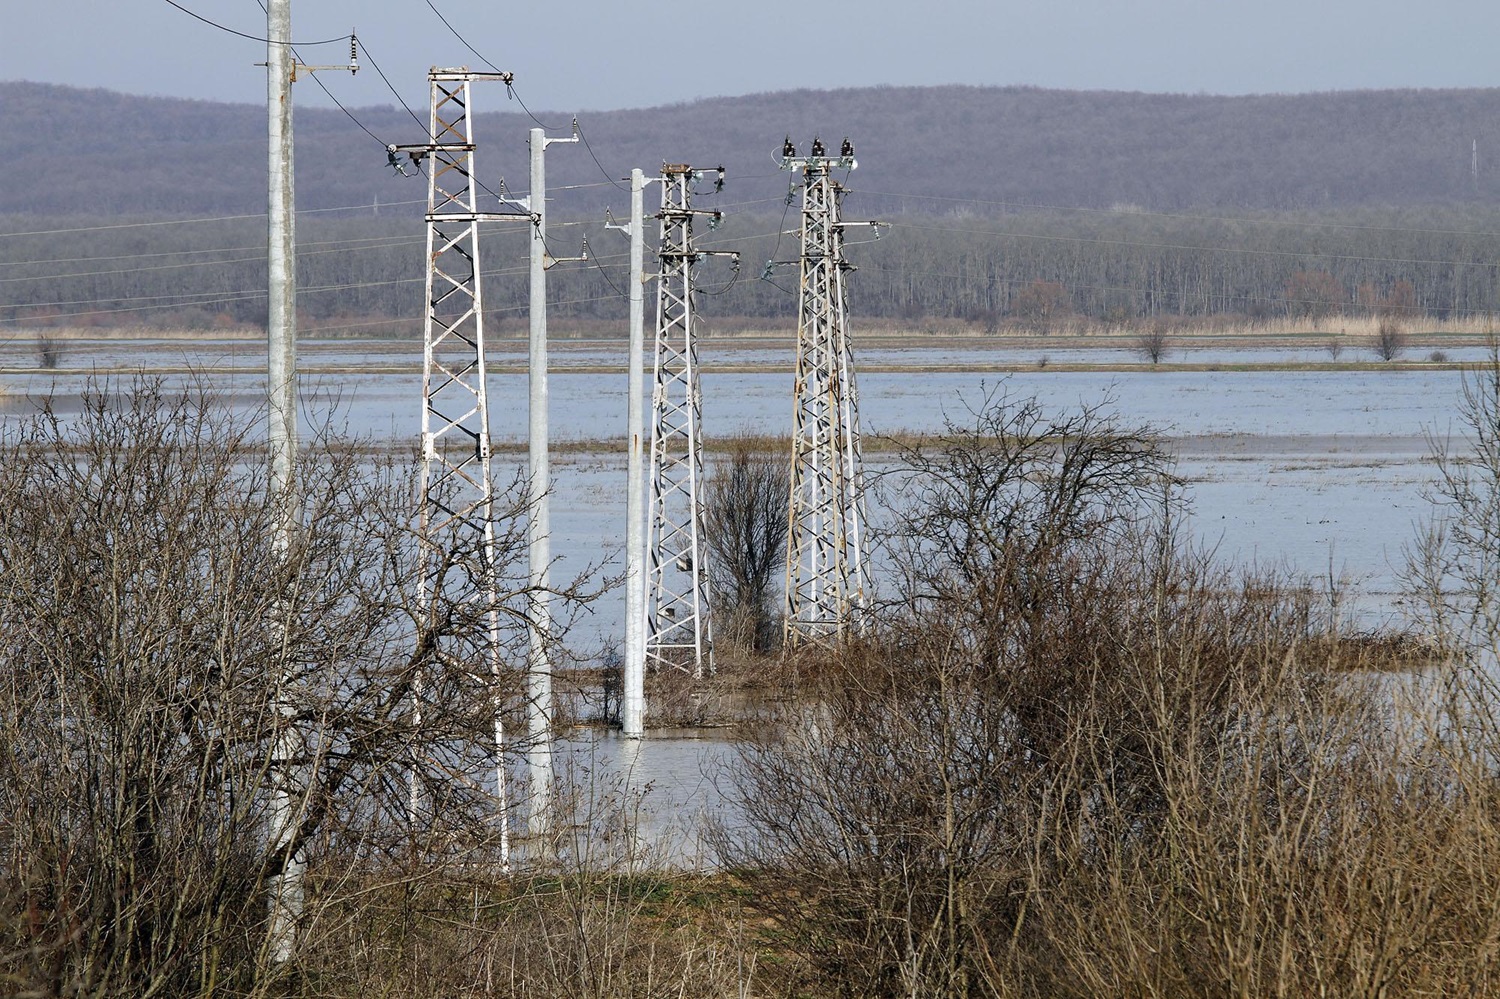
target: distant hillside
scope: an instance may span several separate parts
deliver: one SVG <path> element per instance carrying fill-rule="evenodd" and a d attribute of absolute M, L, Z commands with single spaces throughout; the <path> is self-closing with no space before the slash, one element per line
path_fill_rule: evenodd
<path fill-rule="evenodd" d="M 786 189 L 773 155 L 788 132 L 803 148 L 816 132 L 835 142 L 847 134 L 856 142 L 861 166 L 851 185 L 860 195 L 851 212 L 992 212 L 989 202 L 1095 207 L 1134 205 L 1153 210 L 1317 210 L 1421 205 L 1500 204 L 1500 89 L 1348 92 L 1282 96 L 1222 97 L 1006 88 L 936 87 L 779 92 L 637 110 L 588 113 L 582 124 L 595 156 L 615 178 L 637 165 L 653 171 L 663 160 L 729 167 L 729 201 L 775 198 Z M 264 210 L 264 111 L 257 106 L 129 96 L 106 91 L 12 82 L 0 84 L 0 141 L 7 154 L 7 182 L 0 186 L 0 213 L 62 216 L 250 214 Z M 378 142 L 338 111 L 304 108 L 297 111 L 299 205 L 310 208 L 422 199 L 424 184 L 392 174 Z M 481 174 L 492 187 L 505 174 L 513 191 L 525 188 L 526 132 L 533 124 L 499 87 L 476 87 L 480 109 Z M 625 203 L 584 148 L 554 146 L 547 163 L 554 186 L 599 185 L 557 195 L 565 208 L 592 211 Z M 421 142 L 422 128 L 403 108 L 354 108 L 360 121 L 383 142 Z M 567 113 L 537 112 L 550 125 L 567 128 Z M 1470 174 L 1473 141 L 1481 152 L 1478 179 Z"/>

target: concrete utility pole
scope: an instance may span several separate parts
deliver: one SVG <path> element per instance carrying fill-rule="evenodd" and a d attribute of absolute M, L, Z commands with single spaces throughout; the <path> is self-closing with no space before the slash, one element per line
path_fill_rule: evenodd
<path fill-rule="evenodd" d="M 268 229 L 268 450 L 270 465 L 269 492 L 278 518 L 272 545 L 279 557 L 287 553 L 302 515 L 295 470 L 298 447 L 295 304 L 296 300 L 295 262 L 292 105 L 293 55 L 291 51 L 290 0 L 269 0 L 267 10 L 268 151 L 269 155 Z M 297 732 L 291 726 L 292 709 L 279 678 L 275 704 L 278 727 L 271 773 L 270 847 L 277 853 L 289 852 L 301 798 L 297 765 L 301 747 Z M 270 956 L 278 963 L 290 960 L 295 950 L 297 925 L 303 906 L 304 856 L 298 851 L 286 854 L 281 871 L 270 883 Z M 276 628 L 284 626 L 278 606 Z"/>
<path fill-rule="evenodd" d="M 808 640 L 838 643 L 859 625 L 858 616 L 869 596 L 861 451 L 855 371 L 847 330 L 846 272 L 851 269 L 843 257 L 845 227 L 875 223 L 844 223 L 839 216 L 844 187 L 831 177 L 833 169 L 854 170 L 853 146 L 846 138 L 838 156 L 828 156 L 822 141 L 815 139 L 808 157 L 799 157 L 789 137 L 783 147 L 782 168 L 802 172 L 803 195 L 798 332 L 784 634 L 788 645 Z"/>
<path fill-rule="evenodd" d="M 633 168 L 630 179 L 630 221 L 622 226 L 608 219 L 605 227 L 625 231 L 630 240 L 627 438 L 626 613 L 621 716 L 623 734 L 631 740 L 643 737 L 645 706 L 644 690 L 646 605 L 645 592 L 645 525 L 643 403 L 644 293 L 644 173 Z"/>
<path fill-rule="evenodd" d="M 402 151 L 415 161 L 426 160 L 428 176 L 426 310 L 424 324 L 422 442 L 419 529 L 425 563 L 419 598 L 426 628 L 436 626 L 432 618 L 441 597 L 480 605 L 488 631 L 480 658 L 497 684 L 493 715 L 496 816 L 502 870 L 509 868 L 509 833 L 502 711 L 498 690 L 501 673 L 501 632 L 496 550 L 479 231 L 480 222 L 518 218 L 517 214 L 478 211 L 471 85 L 474 81 L 512 82 L 513 74 L 434 68 L 429 71 L 430 99 L 429 140 L 426 144 L 388 147 L 393 163 Z M 412 763 L 410 817 L 415 827 L 420 817 L 420 754 Z M 419 728 L 422 721 L 422 685 L 419 681 L 412 708 L 412 722 Z M 467 656 L 440 647 L 437 661 L 462 663 Z"/>
<path fill-rule="evenodd" d="M 526 200 L 534 220 L 530 254 L 529 339 L 529 508 L 528 525 L 529 565 L 528 748 L 527 753 L 531 806 L 528 816 L 528 831 L 535 840 L 549 831 L 552 791 L 552 688 L 550 647 L 552 639 L 550 576 L 550 481 L 546 269 L 555 263 L 546 246 L 545 149 L 554 142 L 578 142 L 577 120 L 571 137 L 548 139 L 542 127 L 530 130 L 530 191 Z"/>
<path fill-rule="evenodd" d="M 301 525 L 302 509 L 296 468 L 298 452 L 298 382 L 296 358 L 296 275 L 292 84 L 299 67 L 292 49 L 290 0 L 267 0 L 268 169 L 268 251 L 267 390 L 269 478 L 268 493 L 278 517 L 271 545 L 279 557 L 287 554 Z M 274 705 L 279 724 L 270 772 L 271 798 L 269 841 L 274 852 L 290 850 L 305 792 L 300 761 L 306 750 L 300 733 L 290 724 L 294 711 L 281 677 L 278 681 Z M 288 961 L 295 951 L 297 926 L 303 906 L 304 856 L 299 849 L 286 856 L 281 873 L 271 880 L 269 946 L 273 961 Z M 351 33 L 351 59 L 349 65 L 301 68 L 357 71 L 357 43 Z M 285 606 L 277 606 L 275 628 L 284 628 Z"/>
<path fill-rule="evenodd" d="M 722 216 L 720 212 L 694 210 L 691 206 L 692 188 L 706 173 L 686 165 L 664 165 L 662 175 L 657 316 L 650 463 L 648 625 L 644 660 L 650 668 L 670 667 L 690 672 L 695 680 L 712 671 L 712 640 L 701 501 L 703 475 L 700 388 L 698 375 L 693 274 L 696 263 L 706 256 L 731 256 L 738 262 L 738 254 L 722 251 L 697 251 L 693 246 L 693 221 L 698 216 L 708 216 L 712 228 Z M 717 170 L 716 189 L 723 186 L 723 168 Z"/>

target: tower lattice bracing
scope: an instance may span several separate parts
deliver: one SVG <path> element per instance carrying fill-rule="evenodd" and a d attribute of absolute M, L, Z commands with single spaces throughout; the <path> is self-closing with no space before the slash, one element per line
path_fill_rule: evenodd
<path fill-rule="evenodd" d="M 844 258 L 844 226 L 840 214 L 843 186 L 831 176 L 834 170 L 854 168 L 853 151 L 846 139 L 839 157 L 825 156 L 821 142 L 815 142 L 810 157 L 798 158 L 788 141 L 783 158 L 784 167 L 802 172 L 803 189 L 798 330 L 785 610 L 785 635 L 788 645 L 808 641 L 838 642 L 856 627 L 869 592 L 862 463 L 855 370 L 847 330 L 846 274 L 850 269 Z"/>
<path fill-rule="evenodd" d="M 712 647 L 702 515 L 701 396 L 694 325 L 693 271 L 699 255 L 692 248 L 694 215 L 690 202 L 695 172 L 686 165 L 663 166 L 655 353 L 652 426 L 650 443 L 646 669 L 669 667 L 685 670 L 697 678 L 712 670 Z"/>
<path fill-rule="evenodd" d="M 437 608 L 452 600 L 478 609 L 488 635 L 479 647 L 439 648 L 436 658 L 441 667 L 468 670 L 477 679 L 499 675 L 501 642 L 488 401 L 486 385 L 484 314 L 480 275 L 479 222 L 515 215 L 478 212 L 472 126 L 471 83 L 481 80 L 509 81 L 511 75 L 435 69 L 429 74 L 431 99 L 429 144 L 400 147 L 419 163 L 425 159 L 428 179 L 426 298 L 422 394 L 422 452 L 419 528 L 425 562 L 420 599 L 427 617 L 434 617 Z M 495 788 L 502 855 L 508 860 L 504 765 L 501 758 L 503 735 L 498 702 L 494 718 Z M 416 813 L 421 802 L 414 778 L 411 809 Z M 421 693 L 417 693 L 414 721 L 421 724 Z"/>

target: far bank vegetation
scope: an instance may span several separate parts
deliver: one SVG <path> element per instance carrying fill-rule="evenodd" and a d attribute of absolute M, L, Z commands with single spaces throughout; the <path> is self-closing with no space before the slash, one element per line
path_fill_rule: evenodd
<path fill-rule="evenodd" d="M 1500 297 L 1488 261 L 1500 258 L 1500 217 L 1480 211 L 1477 218 L 1432 208 L 1412 221 L 1421 227 L 1365 232 L 1380 219 L 1367 213 L 1331 213 L 1332 231 L 1317 227 L 1322 216 L 1266 216 L 1226 221 L 1118 213 L 1080 216 L 1036 211 L 1000 219 L 909 216 L 897 218 L 878 242 L 852 246 L 851 308 L 857 331 L 972 335 L 1173 337 L 1184 332 L 1329 335 L 1383 352 L 1403 336 L 1439 330 L 1492 334 Z M 0 240 L 8 284 L 0 324 L 18 330 L 137 328 L 251 333 L 264 325 L 264 260 L 219 248 L 252 246 L 261 235 L 249 221 L 152 229 L 150 266 L 125 264 L 140 244 L 132 229 Z M 300 328 L 305 336 L 420 336 L 422 276 L 419 218 L 313 218 L 300 225 Z M 776 253 L 780 218 L 734 215 L 700 240 L 707 249 L 723 238 L 747 260 L 740 278 L 712 263 L 699 269 L 704 335 L 784 327 L 795 319 L 794 270 L 775 271 L 767 281 L 749 276 Z M 586 268 L 559 268 L 549 275 L 550 321 L 560 334 L 623 336 L 624 260 L 611 255 Z M 524 243 L 517 232 L 498 231 L 487 242 L 485 293 L 490 335 L 502 338 L 524 334 L 527 296 Z M 570 226 L 599 247 L 610 238 L 590 217 Z M 0 232 L 30 225 L 19 217 L 0 220 Z"/>

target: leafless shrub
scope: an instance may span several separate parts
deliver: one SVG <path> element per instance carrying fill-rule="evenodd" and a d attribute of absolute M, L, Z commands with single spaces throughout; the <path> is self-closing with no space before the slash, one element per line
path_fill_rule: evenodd
<path fill-rule="evenodd" d="M 495 829 L 493 705 L 513 691 L 483 668 L 488 608 L 446 583 L 468 571 L 473 553 L 454 552 L 426 609 L 417 601 L 424 562 L 409 526 L 410 470 L 324 439 L 314 443 L 301 466 L 306 518 L 285 553 L 270 543 L 282 511 L 270 498 L 251 422 L 193 394 L 171 395 L 148 383 L 117 395 L 95 388 L 76 417 L 46 411 L 0 435 L 0 654 L 6 677 L 0 688 L 0 905 L 0 978 L 39 995 L 257 993 L 306 981 L 327 913 L 354 905 L 374 883 L 416 884 L 454 863 L 493 863 Z M 306 858 L 308 890 L 297 953 L 285 964 L 268 958 L 265 898 L 292 853 Z M 267 846 L 272 748 L 295 731 L 294 826 L 286 849 Z M 502 580 L 515 578 L 521 536 L 514 504 L 499 524 Z M 410 724 L 418 676 L 422 676 L 422 728 Z M 408 816 L 412 774 L 425 808 Z"/>
<path fill-rule="evenodd" d="M 1341 355 L 1343 350 L 1343 342 L 1341 336 L 1336 335 L 1330 335 L 1325 344 L 1325 348 L 1329 354 L 1332 360 L 1337 361 Z"/>
<path fill-rule="evenodd" d="M 1399 357 L 1406 347 L 1406 338 L 1398 320 L 1393 315 L 1383 314 L 1379 319 L 1373 348 L 1378 357 L 1384 361 L 1391 361 Z"/>
<path fill-rule="evenodd" d="M 57 339 L 49 335 L 42 335 L 37 342 L 38 364 L 44 369 L 56 369 L 59 365 L 62 355 L 61 345 Z"/>
<path fill-rule="evenodd" d="M 1145 328 L 1137 338 L 1136 345 L 1139 352 L 1154 365 L 1159 364 L 1167 354 L 1169 342 L 1166 326 L 1161 323 L 1154 323 Z"/>
<path fill-rule="evenodd" d="M 744 874 L 818 983 L 834 994 L 879 996 L 1318 995 L 1453 993 L 1490 980 L 1500 917 L 1488 906 L 1500 876 L 1484 859 L 1499 845 L 1500 800 L 1486 777 L 1494 757 L 1446 736 L 1456 721 L 1399 711 L 1401 678 L 1349 676 L 1341 635 L 1308 585 L 1230 570 L 1187 548 L 1174 534 L 1168 463 L 1148 432 L 1121 426 L 1098 412 L 1048 421 L 1033 402 L 989 407 L 969 430 L 951 430 L 938 446 L 907 453 L 906 496 L 887 548 L 898 580 L 868 641 L 806 665 L 814 681 L 747 749 L 731 776 L 744 824 L 717 837 L 723 860 Z"/>
<path fill-rule="evenodd" d="M 1439 474 L 1430 496 L 1434 508 L 1431 522 L 1407 550 L 1405 579 L 1419 609 L 1421 623 L 1436 650 L 1445 656 L 1450 667 L 1446 680 L 1453 711 L 1477 722 L 1486 739 L 1500 740 L 1500 718 L 1494 707 L 1500 688 L 1489 664 L 1500 651 L 1500 599 L 1494 587 L 1495 566 L 1500 559 L 1500 348 L 1493 347 L 1488 364 L 1472 372 L 1466 372 L 1458 412 L 1459 435 L 1455 440 L 1433 437 L 1431 446 Z"/>

